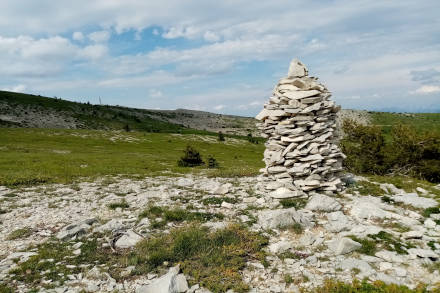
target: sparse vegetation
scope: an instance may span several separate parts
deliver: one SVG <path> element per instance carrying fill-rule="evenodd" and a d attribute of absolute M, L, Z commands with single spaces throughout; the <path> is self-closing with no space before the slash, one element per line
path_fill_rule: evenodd
<path fill-rule="evenodd" d="M 350 189 L 354 191 L 358 191 L 360 195 L 383 196 L 385 192 L 381 189 L 379 185 L 368 181 L 362 180 L 355 183 L 355 184 L 350 187 Z"/>
<path fill-rule="evenodd" d="M 306 205 L 307 201 L 308 200 L 303 199 L 299 199 L 290 198 L 286 199 L 282 199 L 281 198 L 280 203 L 283 207 L 284 208 L 289 208 L 293 207 L 296 209 L 300 209 L 304 207 Z"/>
<path fill-rule="evenodd" d="M 7 239 L 9 240 L 13 240 L 25 238 L 30 236 L 31 235 L 33 230 L 31 228 L 27 227 L 24 228 L 18 229 L 17 229 L 13 231 L 8 235 Z"/>
<path fill-rule="evenodd" d="M 192 277 L 192 282 L 197 283 L 213 292 L 225 292 L 231 288 L 236 292 L 246 292 L 249 287 L 242 280 L 240 272 L 249 260 L 262 260 L 266 257 L 263 248 L 267 245 L 268 239 L 254 232 L 250 232 L 241 226 L 235 225 L 224 229 L 209 233 L 208 229 L 195 226 L 186 227 L 174 230 L 170 234 L 161 235 L 145 240 L 139 244 L 133 252 L 127 256 L 127 263 L 136 266 L 136 273 L 140 274 L 159 269 L 165 261 L 173 265 L 179 262 L 184 273 Z"/>
<path fill-rule="evenodd" d="M 366 238 L 361 239 L 355 236 L 350 236 L 351 239 L 361 244 L 363 246 L 357 251 L 360 253 L 368 255 L 373 255 L 375 254 L 377 250 L 376 246 L 376 242 L 372 240 L 370 240 Z"/>
<path fill-rule="evenodd" d="M 108 207 L 113 210 L 114 210 L 118 208 L 125 209 L 125 208 L 129 208 L 129 204 L 127 203 L 125 199 L 121 200 L 123 201 L 117 202 L 116 202 L 108 204 Z"/>
<path fill-rule="evenodd" d="M 204 222 L 215 219 L 223 219 L 224 215 L 217 213 L 212 213 L 194 212 L 179 208 L 175 208 L 171 209 L 164 207 L 152 206 L 145 210 L 139 215 L 139 219 L 145 218 L 149 218 L 151 220 L 153 228 L 159 228 L 165 226 L 167 223 L 172 222 L 180 223 L 185 221 L 188 222 L 192 222 L 196 221 L 200 222 Z"/>
<path fill-rule="evenodd" d="M 410 289 L 406 286 L 394 284 L 387 284 L 381 281 L 369 282 L 366 280 L 359 281 L 354 279 L 352 283 L 345 283 L 341 281 L 333 280 L 329 279 L 325 281 L 323 286 L 315 288 L 308 290 L 303 290 L 304 293 L 424 293 L 428 292 L 425 286 L 420 286 L 414 289 Z M 436 289 L 432 292 L 438 292 Z"/>

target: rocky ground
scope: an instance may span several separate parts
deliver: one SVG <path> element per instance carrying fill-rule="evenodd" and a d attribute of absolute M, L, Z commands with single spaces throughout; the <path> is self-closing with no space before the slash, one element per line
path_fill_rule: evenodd
<path fill-rule="evenodd" d="M 154 233 L 168 233 L 173 227 L 187 224 L 170 220 L 162 226 L 163 220 L 141 216 L 147 207 L 178 208 L 214 216 L 205 218 L 203 225 L 212 230 L 221 229 L 234 222 L 243 223 L 250 231 L 257 231 L 268 238 L 266 262 L 249 261 L 242 273 L 243 280 L 251 286 L 251 292 L 297 292 L 299 288 L 314 288 L 330 278 L 345 281 L 365 278 L 406 285 L 412 289 L 420 283 L 431 285 L 440 282 L 439 266 L 440 244 L 440 219 L 437 194 L 419 187 L 410 194 L 390 184 L 373 184 L 380 192 L 366 193 L 353 186 L 334 198 L 315 193 L 308 200 L 299 198 L 284 198 L 277 183 L 267 183 L 263 177 L 247 177 L 230 179 L 188 176 L 175 178 L 165 177 L 143 178 L 104 178 L 97 181 L 66 185 L 46 185 L 13 190 L 0 186 L 0 281 L 20 292 L 28 292 L 35 288 L 45 292 L 161 292 L 159 288 L 174 288 L 164 292 L 210 292 L 198 284 L 191 283 L 192 278 L 179 272 L 179 267 L 170 267 L 168 273 L 133 274 L 134 267 L 128 265 L 119 270 L 117 278 L 109 273 L 113 264 L 104 260 L 114 254 L 134 248 L 136 244 Z M 84 254 L 92 237 L 107 254 L 97 262 L 91 254 L 89 260 Z M 369 183 L 362 177 L 347 177 L 346 181 L 358 187 Z M 41 245 L 51 242 L 57 247 L 58 254 L 42 250 Z M 35 267 L 25 266 L 33 260 Z M 59 259 L 60 250 L 65 254 Z"/>

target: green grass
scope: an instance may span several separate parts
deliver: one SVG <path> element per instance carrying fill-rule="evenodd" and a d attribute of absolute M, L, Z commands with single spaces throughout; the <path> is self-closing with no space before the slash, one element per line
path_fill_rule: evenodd
<path fill-rule="evenodd" d="M 387 176 L 373 175 L 369 175 L 368 178 L 372 181 L 379 183 L 390 183 L 397 187 L 397 188 L 402 189 L 406 192 L 415 192 L 417 187 L 422 187 L 430 193 L 440 197 L 440 190 L 434 187 L 437 184 L 429 182 L 425 180 L 410 177 L 400 176 Z"/>
<path fill-rule="evenodd" d="M 32 234 L 33 230 L 31 228 L 27 227 L 19 229 L 13 231 L 8 235 L 7 239 L 9 240 L 13 240 L 20 239 L 28 237 Z"/>
<path fill-rule="evenodd" d="M 292 198 L 288 199 L 282 199 L 281 198 L 280 203 L 283 207 L 284 208 L 289 208 L 293 207 L 296 209 L 300 209 L 304 207 L 306 205 L 307 201 L 308 200 L 302 199 L 295 199 Z"/>
<path fill-rule="evenodd" d="M 136 274 L 142 274 L 162 268 L 164 262 L 168 262 L 172 265 L 179 263 L 184 273 L 191 278 L 191 283 L 196 283 L 214 292 L 225 292 L 231 288 L 236 292 L 246 292 L 250 288 L 242 280 L 240 272 L 246 266 L 246 262 L 252 260 L 262 260 L 266 257 L 262 249 L 269 242 L 266 238 L 254 232 L 250 232 L 241 226 L 236 225 L 210 233 L 208 229 L 195 226 L 191 226 L 177 229 L 168 234 L 162 235 L 145 240 L 137 245 L 136 249 L 127 257 L 127 263 L 136 266 Z"/>
<path fill-rule="evenodd" d="M 397 239 L 391 235 L 391 234 L 384 231 L 380 231 L 379 233 L 375 234 L 369 234 L 368 237 L 372 239 L 382 248 L 390 251 L 394 251 L 398 253 L 399 254 L 408 254 L 406 249 L 412 248 L 416 247 L 415 246 L 408 242 L 403 242 L 398 239 Z"/>
<path fill-rule="evenodd" d="M 345 283 L 341 281 L 333 280 L 326 280 L 322 286 L 316 288 L 304 290 L 301 292 L 308 293 L 419 293 L 436 292 L 440 292 L 438 288 L 431 291 L 428 291 L 425 286 L 419 286 L 414 289 L 410 289 L 406 286 L 394 284 L 386 284 L 381 281 L 369 282 L 366 280 L 358 281 L 360 280 L 353 280 L 352 283 Z"/>
<path fill-rule="evenodd" d="M 129 204 L 124 200 L 120 201 L 122 202 L 116 202 L 108 204 L 108 207 L 113 210 L 118 209 L 116 208 L 126 209 L 124 208 L 129 208 Z"/>
<path fill-rule="evenodd" d="M 385 192 L 381 189 L 379 185 L 368 181 L 362 180 L 357 182 L 350 187 L 349 191 L 358 191 L 360 195 L 367 196 L 367 195 L 376 196 L 382 196 Z"/>
<path fill-rule="evenodd" d="M 263 166 L 262 159 L 264 148 L 262 144 L 252 144 L 244 140 L 236 140 L 236 144 L 227 144 L 218 142 L 215 137 L 207 136 L 133 132 L 127 133 L 108 131 L 82 130 L 22 129 L 0 129 L 0 185 L 15 186 L 31 185 L 45 183 L 71 183 L 82 177 L 94 178 L 106 175 L 116 175 L 120 174 L 148 176 L 162 175 L 165 171 L 169 175 L 175 174 L 202 173 L 212 176 L 245 176 L 258 174 L 258 170 Z M 204 159 L 214 153 L 222 168 L 212 169 L 204 167 L 188 168 L 178 167 L 176 163 L 189 143 L 199 150 Z M 135 142 L 124 141 L 130 138 Z M 116 137 L 121 139 L 110 140 Z"/>
<path fill-rule="evenodd" d="M 223 201 L 224 202 L 225 202 L 233 204 L 237 203 L 238 201 L 237 199 L 228 197 L 209 197 L 204 199 L 203 198 L 202 203 L 205 205 L 221 205 Z"/>
<path fill-rule="evenodd" d="M 152 206 L 139 214 L 139 219 L 148 218 L 152 221 L 151 226 L 154 228 L 160 228 L 164 226 L 170 222 L 180 223 L 185 221 L 188 222 L 205 222 L 216 219 L 221 221 L 224 217 L 224 214 L 216 213 L 194 212 L 179 208 L 173 208 L 171 209 L 166 207 Z M 158 217 L 162 220 L 157 220 Z"/>
<path fill-rule="evenodd" d="M 10 273 L 12 276 L 12 280 L 20 281 L 33 286 L 41 285 L 41 280 L 44 278 L 54 281 L 45 287 L 53 287 L 54 282 L 58 282 L 62 285 L 68 279 L 67 274 L 76 274 L 84 271 L 84 269 L 79 267 L 82 264 L 88 264 L 92 263 L 103 264 L 112 262 L 116 262 L 117 258 L 111 254 L 110 250 L 103 250 L 96 239 L 87 240 L 81 247 L 81 254 L 77 256 L 73 256 L 70 245 L 75 243 L 62 242 L 51 239 L 47 242 L 36 247 L 37 251 L 37 255 L 31 257 L 25 262 L 19 264 L 17 268 L 13 269 Z M 74 268 L 69 268 L 68 265 L 74 265 Z M 54 261 L 47 261 L 52 258 Z"/>
<path fill-rule="evenodd" d="M 380 112 L 370 112 L 371 122 L 375 125 L 381 126 L 386 134 L 390 133 L 392 126 L 400 124 L 409 125 L 413 126 L 418 132 L 434 131 L 440 133 L 440 113 L 427 113 L 405 114 L 394 113 Z"/>
<path fill-rule="evenodd" d="M 361 244 L 362 246 L 361 248 L 357 250 L 360 253 L 368 255 L 373 255 L 375 254 L 377 250 L 376 246 L 376 242 L 372 240 L 365 238 L 362 239 L 355 236 L 349 236 L 351 239 Z"/>

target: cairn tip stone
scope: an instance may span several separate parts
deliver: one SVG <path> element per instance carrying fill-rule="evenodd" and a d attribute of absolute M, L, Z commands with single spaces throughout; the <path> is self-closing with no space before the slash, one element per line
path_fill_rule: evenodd
<path fill-rule="evenodd" d="M 290 64 L 288 72 L 288 78 L 297 77 L 303 77 L 308 75 L 308 70 L 304 64 L 300 61 L 297 59 L 293 59 Z"/>

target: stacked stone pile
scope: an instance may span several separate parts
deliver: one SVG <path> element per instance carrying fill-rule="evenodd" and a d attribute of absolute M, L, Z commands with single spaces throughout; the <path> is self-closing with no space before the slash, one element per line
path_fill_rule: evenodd
<path fill-rule="evenodd" d="M 338 147 L 334 134 L 336 123 L 336 114 L 340 108 L 330 98 L 331 94 L 325 86 L 319 83 L 315 77 L 309 77 L 307 68 L 299 61 L 295 59 L 291 62 L 287 78 L 281 79 L 274 89 L 273 94 L 262 110 L 255 118 L 263 122 L 258 124 L 258 128 L 263 132 L 263 137 L 268 138 L 264 155 L 265 168 L 263 173 L 274 180 L 267 189 L 279 189 L 275 192 L 274 197 L 287 197 L 300 196 L 315 191 L 325 192 L 330 194 L 342 190 L 343 184 L 340 179 L 340 173 L 342 169 L 342 161 L 345 157 Z"/>

